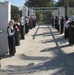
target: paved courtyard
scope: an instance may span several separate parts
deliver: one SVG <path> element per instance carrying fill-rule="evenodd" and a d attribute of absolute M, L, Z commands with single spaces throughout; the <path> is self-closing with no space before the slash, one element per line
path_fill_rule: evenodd
<path fill-rule="evenodd" d="M 37 25 L 35 29 L 34 27 L 25 37 L 25 40 L 21 40 L 20 42 L 21 42 L 20 46 L 18 46 L 16 47 L 17 51 L 16 50 L 16 55 L 12 57 L 10 57 L 7 55 L 2 58 L 1 63 L 1 67 L 0 74 L 3 75 L 74 75 L 74 46 L 69 46 L 68 39 L 66 39 L 64 38 L 64 34 L 60 34 L 55 28 L 53 28 L 49 25 Z"/>

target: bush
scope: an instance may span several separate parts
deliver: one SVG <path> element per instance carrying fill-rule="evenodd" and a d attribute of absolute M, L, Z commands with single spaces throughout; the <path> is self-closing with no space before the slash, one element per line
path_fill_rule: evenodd
<path fill-rule="evenodd" d="M 39 22 L 43 20 L 43 14 L 40 12 L 36 12 L 36 14 L 37 20 L 36 18 L 37 22 Z"/>

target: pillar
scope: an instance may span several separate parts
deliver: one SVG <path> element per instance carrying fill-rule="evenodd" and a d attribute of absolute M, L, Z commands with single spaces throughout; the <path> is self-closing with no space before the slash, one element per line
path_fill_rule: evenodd
<path fill-rule="evenodd" d="M 0 56 L 5 54 L 8 53 L 8 43 L 7 34 L 7 30 L 8 22 L 10 21 L 11 17 L 11 6 L 10 2 L 6 1 L 4 2 L 0 2 L 0 29 L 3 30 L 3 33 L 0 33 Z"/>

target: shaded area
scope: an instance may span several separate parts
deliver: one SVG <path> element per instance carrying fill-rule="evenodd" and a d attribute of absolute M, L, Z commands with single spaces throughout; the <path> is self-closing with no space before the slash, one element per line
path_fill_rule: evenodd
<path fill-rule="evenodd" d="M 52 59 L 42 63 L 36 64 L 33 63 L 34 64 L 30 65 L 31 64 L 30 62 L 29 65 L 25 66 L 11 65 L 10 65 L 7 67 L 11 69 L 6 71 L 10 71 L 12 75 L 13 74 L 14 75 L 15 74 L 19 74 L 17 75 L 22 74 L 28 74 L 39 73 L 44 71 L 48 72 L 46 71 L 51 71 L 52 69 L 52 71 L 56 70 L 56 72 L 51 75 L 74 75 L 73 72 L 74 74 L 74 53 L 70 54 L 63 54 L 62 56 L 58 56 Z M 58 71 L 55 69 L 60 69 Z"/>
<path fill-rule="evenodd" d="M 35 37 L 40 27 L 40 25 L 39 25 L 36 31 L 33 36 L 33 39 L 35 39 Z"/>
<path fill-rule="evenodd" d="M 49 26 L 48 25 L 49 30 L 49 34 L 50 36 L 50 33 L 53 38 L 54 39 L 49 41 L 47 40 L 46 42 L 46 40 L 42 43 L 55 42 L 56 46 L 57 47 L 48 48 L 41 50 L 41 52 L 45 52 L 52 51 L 54 55 L 57 55 L 55 57 L 51 58 L 47 57 L 35 56 L 29 56 L 22 54 L 18 56 L 20 59 L 26 61 L 24 60 L 33 61 L 43 61 L 40 63 L 36 64 L 33 62 L 34 63 L 29 62 L 29 64 L 25 66 L 17 65 L 12 65 L 6 66 L 10 69 L 7 69 L 8 73 L 9 71 L 11 75 L 18 74 L 19 75 L 23 74 L 27 75 L 25 74 L 30 74 L 34 75 L 34 73 L 38 74 L 42 73 L 40 74 L 44 73 L 44 75 L 48 72 L 48 75 L 49 75 L 51 74 L 49 74 L 52 70 L 53 72 L 51 75 L 74 75 L 74 53 L 66 54 L 65 54 L 61 51 L 61 47 L 62 48 L 70 46 L 68 44 L 61 46 L 58 45 L 58 41 L 60 44 L 65 43 L 68 41 L 66 40 L 65 42 L 65 39 L 59 38 L 56 39 L 54 35 Z M 36 32 L 35 31 L 34 40 L 36 35 L 36 34 L 39 28 L 39 26 Z"/>
<path fill-rule="evenodd" d="M 42 27 L 45 25 L 41 24 L 43 25 L 38 25 L 38 27 L 35 33 L 34 34 L 33 36 L 32 34 L 34 40 L 36 36 L 41 36 L 46 37 L 47 36 L 51 36 L 51 33 L 50 32 L 46 32 L 38 34 L 37 33 L 39 29 L 46 29 L 44 31 L 48 29 L 46 28 L 50 28 L 48 27 L 49 25 L 46 27 Z M 60 34 L 56 32 L 58 31 L 54 32 L 53 31 L 54 35 L 58 35 Z"/>
<path fill-rule="evenodd" d="M 10 74 L 6 72 L 6 71 L 1 68 L 0 69 L 0 75 L 10 75 Z"/>
<path fill-rule="evenodd" d="M 59 44 L 63 44 L 68 42 L 68 39 L 67 39 L 60 37 L 61 38 L 56 38 L 56 40 Z M 54 38 L 53 40 L 47 39 L 49 40 L 41 40 L 42 43 L 49 43 L 54 42 Z"/>
<path fill-rule="evenodd" d="M 13 57 L 7 54 L 2 56 L 1 55 L 1 59 L 2 59 L 8 58 Z"/>
<path fill-rule="evenodd" d="M 36 36 L 50 36 L 52 35 L 48 33 L 50 32 L 46 32 L 39 34 L 37 34 L 37 33 L 40 28 L 45 28 L 43 27 L 42 26 L 42 25 L 39 25 L 35 33 L 34 34 L 33 36 L 32 34 L 34 40 Z M 44 27 L 46 28 L 48 27 Z M 43 26 L 44 26 L 45 25 L 43 25 Z"/>
<path fill-rule="evenodd" d="M 19 58 L 23 60 L 27 60 L 38 61 L 43 61 L 51 59 L 52 58 L 47 57 L 43 57 L 33 56 L 28 56 L 24 54 L 20 54 L 22 55 L 18 55 Z"/>
<path fill-rule="evenodd" d="M 50 36 L 52 35 L 48 33 L 50 32 L 43 32 L 45 33 L 37 34 L 36 33 L 35 37 L 38 36 Z M 33 36 L 34 36 L 35 35 L 33 35 Z"/>
<path fill-rule="evenodd" d="M 55 37 L 50 28 L 49 25 L 47 25 L 50 32 L 52 36 L 57 48 L 59 53 L 60 53 L 61 56 L 63 53 L 60 48 L 57 42 Z"/>

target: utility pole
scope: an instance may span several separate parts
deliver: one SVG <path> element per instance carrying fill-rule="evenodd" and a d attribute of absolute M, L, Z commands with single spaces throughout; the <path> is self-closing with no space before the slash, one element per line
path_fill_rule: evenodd
<path fill-rule="evenodd" d="M 69 0 L 64 0 L 65 12 L 65 16 L 69 15 L 67 14 L 69 5 Z"/>

